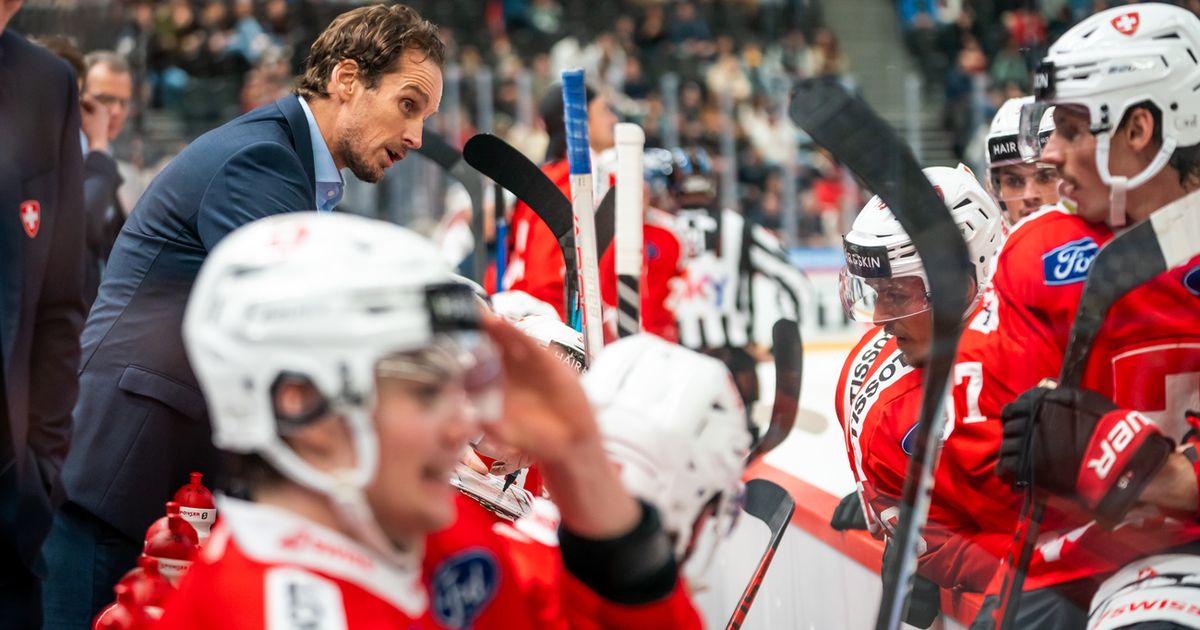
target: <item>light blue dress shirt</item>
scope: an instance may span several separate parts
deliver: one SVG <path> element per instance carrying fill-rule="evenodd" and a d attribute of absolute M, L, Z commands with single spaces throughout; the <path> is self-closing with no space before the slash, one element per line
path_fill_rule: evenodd
<path fill-rule="evenodd" d="M 333 210 L 343 197 L 344 189 L 344 181 L 334 162 L 331 154 L 309 107 L 304 98 L 297 97 L 307 119 L 312 147 L 315 173 L 316 208 L 322 212 L 329 212 Z"/>

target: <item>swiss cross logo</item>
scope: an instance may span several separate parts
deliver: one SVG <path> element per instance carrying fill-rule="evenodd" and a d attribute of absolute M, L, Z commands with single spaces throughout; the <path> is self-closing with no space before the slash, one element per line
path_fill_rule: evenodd
<path fill-rule="evenodd" d="M 1133 35 L 1139 26 L 1140 22 L 1139 15 L 1137 11 L 1125 13 L 1112 19 L 1111 23 L 1117 31 L 1127 36 Z"/>
<path fill-rule="evenodd" d="M 36 237 L 40 227 L 40 203 L 36 200 L 31 199 L 21 203 L 19 209 L 19 215 L 21 223 L 27 236 L 31 238 Z"/>

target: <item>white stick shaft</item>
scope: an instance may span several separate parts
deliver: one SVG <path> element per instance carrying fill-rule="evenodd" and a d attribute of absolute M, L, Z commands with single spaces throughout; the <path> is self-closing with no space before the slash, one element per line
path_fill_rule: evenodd
<path fill-rule="evenodd" d="M 579 283 L 583 305 L 583 326 L 587 351 L 590 356 L 595 356 L 603 346 L 603 325 L 601 311 L 601 301 L 593 199 L 593 186 L 591 173 L 570 176 L 572 199 L 572 207 L 575 224 L 576 250 L 578 263 Z"/>
<path fill-rule="evenodd" d="M 617 280 L 618 333 L 623 337 L 641 330 L 640 311 L 640 279 L 642 270 L 644 233 L 643 229 L 643 155 L 645 139 L 644 132 L 638 125 L 630 123 L 619 123 L 615 129 L 617 168 L 615 259 Z"/>

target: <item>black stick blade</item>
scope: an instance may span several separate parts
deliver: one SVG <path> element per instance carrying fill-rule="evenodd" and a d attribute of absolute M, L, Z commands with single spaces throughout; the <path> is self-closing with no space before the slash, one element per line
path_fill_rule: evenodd
<path fill-rule="evenodd" d="M 798 411 L 803 369 L 803 347 L 797 322 L 786 319 L 779 319 L 772 328 L 773 346 L 772 350 L 775 366 L 775 389 L 769 427 L 752 451 L 750 461 L 772 450 L 785 440 L 793 429 Z"/>
<path fill-rule="evenodd" d="M 966 306 L 970 264 L 966 247 L 948 210 L 925 176 L 908 146 L 901 140 L 897 133 L 862 101 L 833 80 L 818 79 L 799 82 L 789 107 L 792 119 L 853 172 L 888 205 L 912 241 L 926 271 L 932 309 L 933 340 L 926 366 L 918 431 L 906 473 L 901 502 L 901 515 L 895 538 L 902 550 L 896 569 L 897 579 L 884 581 L 884 591 L 876 626 L 879 630 L 898 628 L 903 617 L 916 565 L 918 537 L 927 515 L 938 452 L 937 446 L 945 420 L 942 407 Z"/>
<path fill-rule="evenodd" d="M 502 186 L 531 208 L 546 224 L 559 241 L 573 232 L 573 222 L 570 202 L 536 165 L 516 149 L 501 139 L 491 134 L 479 134 L 468 140 L 463 151 L 463 156 L 467 163 L 483 174 Z"/>

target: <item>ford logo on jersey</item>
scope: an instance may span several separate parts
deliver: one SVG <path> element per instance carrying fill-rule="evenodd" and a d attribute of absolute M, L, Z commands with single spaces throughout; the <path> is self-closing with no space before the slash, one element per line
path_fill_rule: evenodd
<path fill-rule="evenodd" d="M 464 629 L 471 627 L 476 619 L 497 594 L 499 585 L 499 572 L 496 560 L 490 552 L 479 548 L 449 557 L 438 566 L 431 581 L 433 594 L 432 613 L 439 623 L 449 628 Z"/>
<path fill-rule="evenodd" d="M 911 455 L 916 433 L 920 423 L 915 423 L 905 434 L 901 441 L 900 445 L 903 451 L 907 455 Z"/>
<path fill-rule="evenodd" d="M 1184 275 L 1182 280 L 1185 288 L 1195 296 L 1200 297 L 1200 265 L 1199 265 L 1187 271 Z"/>
<path fill-rule="evenodd" d="M 1044 254 L 1042 258 L 1045 284 L 1049 286 L 1065 285 L 1083 281 L 1086 277 L 1094 258 L 1099 250 L 1097 243 L 1090 237 L 1085 237 L 1080 239 L 1066 243 Z"/>

